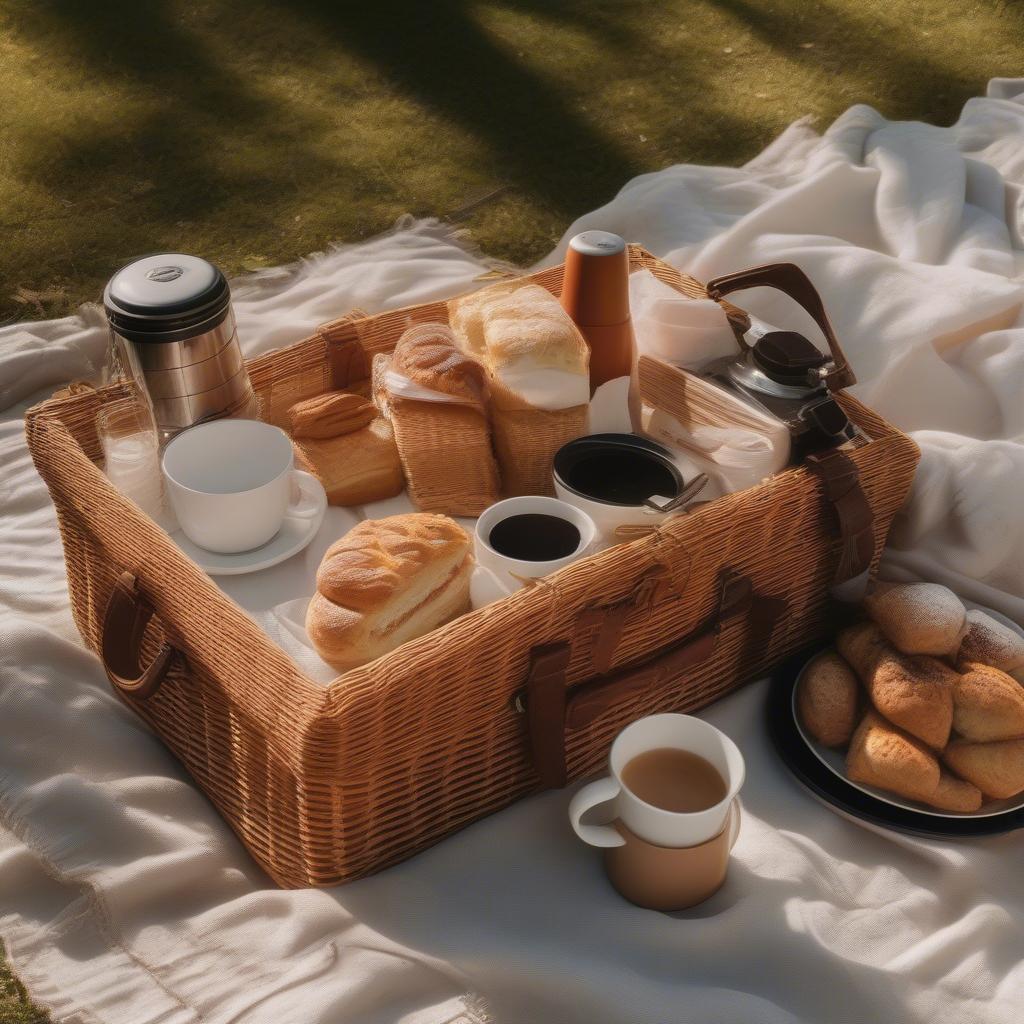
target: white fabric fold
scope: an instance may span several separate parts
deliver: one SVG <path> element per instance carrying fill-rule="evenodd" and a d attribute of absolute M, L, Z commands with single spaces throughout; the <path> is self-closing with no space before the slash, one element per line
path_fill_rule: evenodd
<path fill-rule="evenodd" d="M 603 877 L 598 856 L 569 834 L 564 790 L 524 800 L 378 876 L 325 892 L 279 892 L 270 887 L 214 810 L 147 728 L 112 695 L 95 659 L 82 648 L 69 614 L 62 556 L 48 497 L 25 452 L 18 403 L 96 367 L 105 345 L 102 325 L 92 310 L 84 318 L 0 328 L 0 399 L 10 407 L 0 430 L 0 929 L 15 970 L 59 1019 L 101 1024 L 410 1022 L 553 1021 L 566 1024 L 740 1021 L 839 1023 L 871 1020 L 1011 1024 L 1024 1004 L 1024 921 L 1019 834 L 947 843 L 913 838 L 846 821 L 803 792 L 780 764 L 764 732 L 762 684 L 749 687 L 702 712 L 738 742 L 748 762 L 744 823 L 725 888 L 699 909 L 675 915 L 645 912 L 618 900 Z M 1024 622 L 1024 516 L 1020 515 L 1024 441 L 1021 212 L 1024 183 L 1024 81 L 997 80 L 948 128 L 889 123 L 869 107 L 853 107 L 822 135 L 797 122 L 746 168 L 671 167 L 629 182 L 612 202 L 569 228 L 602 227 L 638 241 L 701 280 L 762 262 L 794 260 L 817 285 L 861 382 L 854 392 L 916 437 L 924 455 L 908 508 L 898 521 L 884 565 L 889 573 L 947 581 L 966 596 Z M 240 338 L 249 355 L 293 341 L 354 306 L 373 311 L 446 296 L 471 288 L 482 267 L 436 225 L 407 223 L 402 232 L 235 285 Z M 735 296 L 764 320 L 801 327 L 793 305 L 764 291 Z M 284 584 L 272 594 L 252 581 L 234 592 L 256 616 L 303 595 Z"/>

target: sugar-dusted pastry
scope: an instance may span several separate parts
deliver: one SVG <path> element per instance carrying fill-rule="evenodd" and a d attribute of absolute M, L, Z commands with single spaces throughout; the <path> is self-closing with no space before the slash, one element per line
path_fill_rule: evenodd
<path fill-rule="evenodd" d="M 801 723 L 817 741 L 828 747 L 843 747 L 849 740 L 857 723 L 859 687 L 856 675 L 847 663 L 834 651 L 825 651 L 815 657 L 803 671 L 797 695 L 797 708 Z"/>
<path fill-rule="evenodd" d="M 391 355 L 377 354 L 373 364 L 373 385 L 375 400 L 392 425 L 410 496 L 420 510 L 475 517 L 499 498 L 499 474 L 493 451 L 486 403 L 487 383 L 485 367 L 459 350 L 450 329 L 440 324 L 420 324 L 404 332 Z"/>
<path fill-rule="evenodd" d="M 1024 738 L 984 743 L 977 743 L 966 740 L 953 740 L 942 754 L 945 763 L 959 776 L 975 785 L 987 798 L 1002 799 L 1009 798 L 1024 790 Z"/>
<path fill-rule="evenodd" d="M 1008 674 L 990 666 L 972 663 L 962 665 L 963 674 L 959 675 L 953 685 L 953 729 L 964 738 L 976 742 L 984 742 L 1024 737 L 1024 687 Z"/>
<path fill-rule="evenodd" d="M 958 666 L 968 663 L 979 663 L 994 667 L 1012 675 L 1020 681 L 1024 681 L 1024 636 L 994 619 L 985 613 L 976 609 L 968 611 L 966 616 L 967 630 L 957 655 Z"/>
<path fill-rule="evenodd" d="M 553 493 L 552 464 L 555 453 L 568 441 L 587 433 L 590 401 L 589 349 L 581 333 L 551 293 L 539 285 L 524 284 L 511 289 L 505 286 L 492 295 L 461 300 L 451 319 L 462 348 L 484 361 L 489 377 L 492 427 L 504 493 L 511 495 Z"/>
<path fill-rule="evenodd" d="M 952 688 L 958 673 L 938 659 L 926 656 L 907 656 L 886 643 L 876 625 L 865 623 L 842 630 L 837 639 L 838 650 L 854 668 L 864 685 L 875 708 L 888 720 L 938 750 L 946 745 L 951 728 L 953 711 Z"/>
<path fill-rule="evenodd" d="M 917 741 L 893 726 L 874 711 L 869 711 L 861 722 L 854 734 L 847 753 L 847 775 L 850 780 L 878 787 L 912 799 L 926 801 L 935 794 L 940 778 L 940 769 L 937 759 Z"/>
<path fill-rule="evenodd" d="M 882 583 L 864 599 L 864 606 L 869 615 L 880 627 L 892 644 L 902 653 L 947 656 L 953 654 L 959 646 L 966 627 L 966 610 L 957 596 L 946 587 L 931 583 L 889 584 Z"/>
<path fill-rule="evenodd" d="M 330 391 L 298 402 L 289 408 L 288 415 L 297 465 L 316 475 L 324 486 L 329 504 L 344 506 L 358 505 L 398 495 L 405 486 L 401 466 L 391 428 L 380 416 L 373 403 L 363 396 L 343 391 Z"/>
<path fill-rule="evenodd" d="M 360 522 L 326 551 L 317 574 L 317 592 L 310 601 L 305 626 L 312 645 L 327 663 L 342 672 L 374 659 L 469 610 L 469 582 L 474 563 L 469 535 L 447 516 L 414 513 Z"/>
<path fill-rule="evenodd" d="M 971 813 L 980 809 L 983 801 L 983 795 L 979 789 L 971 783 L 960 779 L 946 771 L 942 771 L 935 792 L 925 800 L 932 807 L 950 812 Z"/>

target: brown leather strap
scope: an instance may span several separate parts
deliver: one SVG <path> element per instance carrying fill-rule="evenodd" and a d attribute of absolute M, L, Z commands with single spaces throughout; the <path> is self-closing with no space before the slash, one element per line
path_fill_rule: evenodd
<path fill-rule="evenodd" d="M 736 291 L 758 287 L 770 287 L 782 291 L 796 301 L 812 316 L 824 335 L 832 357 L 832 364 L 823 379 L 831 390 L 840 390 L 856 383 L 855 377 L 832 326 L 819 294 L 805 273 L 793 263 L 779 263 L 757 267 L 716 278 L 706 285 L 708 296 L 717 301 L 723 297 Z"/>
<path fill-rule="evenodd" d="M 611 668 L 625 624 L 630 614 L 640 610 L 650 611 L 669 575 L 668 567 L 657 562 L 644 571 L 632 592 L 621 600 L 605 605 L 594 606 L 581 612 L 577 620 L 578 629 L 597 627 L 591 650 L 592 668 L 595 673 L 605 673 Z"/>
<path fill-rule="evenodd" d="M 713 655 L 723 626 L 731 619 L 753 612 L 755 604 L 751 580 L 727 569 L 723 572 L 719 605 L 710 620 L 694 633 L 639 661 L 609 674 L 600 674 L 567 690 L 565 675 L 571 656 L 571 641 L 533 648 L 526 688 L 515 696 L 514 706 L 527 714 L 527 726 L 534 766 L 543 788 L 563 787 L 567 780 L 565 753 L 566 734 L 587 725 L 604 712 L 634 695 L 652 690 L 677 678 L 688 669 L 705 661 Z"/>
<path fill-rule="evenodd" d="M 874 516 L 870 503 L 860 484 L 858 467 L 843 451 L 831 450 L 826 452 L 808 455 L 805 459 L 806 467 L 821 480 L 823 494 L 834 510 L 837 519 L 842 545 L 833 583 L 842 583 L 867 572 L 870 568 L 875 552 Z"/>
<path fill-rule="evenodd" d="M 139 593 L 136 579 L 131 573 L 123 572 L 115 583 L 105 611 L 101 648 L 101 657 L 106 674 L 112 685 L 124 694 L 140 699 L 146 699 L 156 692 L 176 658 L 181 654 L 168 644 L 162 644 L 152 662 L 143 670 L 139 664 L 144 633 L 147 625 L 153 614 L 153 608 Z"/>

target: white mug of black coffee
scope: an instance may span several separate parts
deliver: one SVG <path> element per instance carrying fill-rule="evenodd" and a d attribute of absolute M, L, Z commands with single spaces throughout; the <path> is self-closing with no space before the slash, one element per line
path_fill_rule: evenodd
<path fill-rule="evenodd" d="M 523 586 L 526 580 L 545 576 L 586 555 L 591 551 L 597 538 L 597 529 L 591 518 L 580 509 L 554 498 L 541 496 L 523 496 L 506 499 L 491 506 L 478 518 L 475 533 L 475 549 L 477 565 L 490 574 L 494 586 L 506 594 Z"/>
<path fill-rule="evenodd" d="M 647 438 L 632 434 L 606 433 L 580 437 L 564 445 L 556 454 L 553 465 L 554 486 L 558 498 L 585 511 L 595 523 L 602 536 L 609 542 L 617 542 L 616 530 L 623 527 L 656 527 L 667 517 L 682 509 L 708 481 L 703 475 L 687 483 L 669 449 Z"/>

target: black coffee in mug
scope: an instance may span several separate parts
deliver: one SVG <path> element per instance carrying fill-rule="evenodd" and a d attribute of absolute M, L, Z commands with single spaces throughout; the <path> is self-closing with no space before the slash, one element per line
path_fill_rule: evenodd
<path fill-rule="evenodd" d="M 649 439 L 627 434 L 597 434 L 582 437 L 568 443 L 559 450 L 554 459 L 555 480 L 568 490 L 592 501 L 621 506 L 640 506 L 653 496 L 671 499 L 679 495 L 683 486 L 683 480 L 667 449 Z"/>
<path fill-rule="evenodd" d="M 546 562 L 568 557 L 578 549 L 581 541 L 580 531 L 575 524 L 557 516 L 537 513 L 525 513 L 511 516 L 499 522 L 490 531 L 487 541 L 493 550 L 506 557 L 522 561 Z"/>

